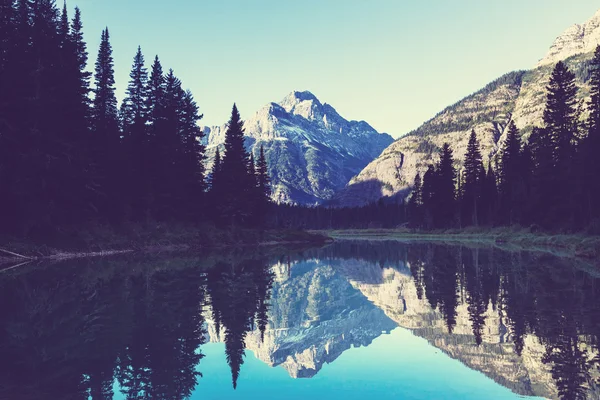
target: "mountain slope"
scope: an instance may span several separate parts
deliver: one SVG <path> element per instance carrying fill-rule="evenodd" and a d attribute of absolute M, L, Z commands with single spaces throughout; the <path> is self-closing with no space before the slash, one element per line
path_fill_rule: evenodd
<path fill-rule="evenodd" d="M 474 128 L 480 143 L 485 164 L 496 154 L 504 139 L 506 127 L 512 118 L 526 139 L 533 127 L 542 123 L 547 84 L 555 62 L 563 59 L 576 75 L 580 101 L 589 95 L 588 83 L 590 76 L 589 65 L 596 45 L 600 44 L 600 10 L 586 23 L 572 27 L 556 39 L 548 54 L 539 63 L 534 70 L 509 72 L 477 92 L 448 107 L 418 128 L 397 140 L 387 148 L 343 189 L 334 197 L 334 204 L 345 206 L 361 205 L 378 199 L 384 196 L 398 196 L 404 198 L 409 192 L 417 172 L 424 173 L 429 165 L 437 161 L 437 152 L 446 141 L 453 149 L 458 169 L 462 166 L 470 131 Z"/>
<path fill-rule="evenodd" d="M 279 103 L 271 103 L 262 108 L 244 123 L 247 147 L 257 158 L 260 145 L 264 146 L 266 156 L 273 185 L 273 199 L 278 202 L 309 204 L 319 203 L 331 198 L 335 192 L 341 189 L 385 148 L 394 141 L 391 136 L 379 133 L 364 121 L 349 121 L 340 116 L 332 106 L 320 102 L 311 92 L 294 92 L 290 94 Z M 225 138 L 226 126 L 205 128 L 208 159 L 208 167 L 212 164 L 217 146 L 222 148 Z"/>

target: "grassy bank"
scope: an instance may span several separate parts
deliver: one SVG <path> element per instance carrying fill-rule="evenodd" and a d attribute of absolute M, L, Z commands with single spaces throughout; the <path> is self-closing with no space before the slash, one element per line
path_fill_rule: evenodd
<path fill-rule="evenodd" d="M 198 226 L 151 224 L 129 225 L 117 229 L 106 227 L 96 227 L 84 230 L 64 230 L 50 235 L 38 237 L 0 237 L 0 263 L 45 259 L 63 259 L 81 257 L 102 256 L 135 252 L 198 251 L 231 247 L 268 246 L 287 244 L 309 244 L 320 245 L 332 240 L 324 234 L 289 230 L 257 230 L 238 228 L 217 228 L 211 225 Z"/>
<path fill-rule="evenodd" d="M 411 241 L 430 241 L 450 243 L 455 242 L 461 242 L 478 243 L 508 248 L 527 250 L 539 250 L 548 251 L 556 254 L 594 259 L 600 259 L 600 236 L 592 236 L 580 234 L 557 234 L 533 232 L 524 228 L 492 228 L 488 229 L 476 228 L 429 231 L 417 231 L 405 229 L 394 229 L 390 230 L 380 229 L 313 231 L 324 234 L 334 239 L 339 238 L 391 239 Z"/>

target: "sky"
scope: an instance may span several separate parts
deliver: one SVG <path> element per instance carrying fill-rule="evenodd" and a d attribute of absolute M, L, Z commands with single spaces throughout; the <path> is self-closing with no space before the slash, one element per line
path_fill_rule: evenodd
<path fill-rule="evenodd" d="M 346 119 L 366 121 L 379 131 L 398 137 L 416 128 L 438 112 L 507 72 L 532 68 L 545 54 L 556 37 L 572 24 L 586 22 L 600 7 L 599 0 L 417 0 L 147 0 L 67 0 L 70 10 L 77 5 L 81 8 L 91 67 L 95 61 L 102 29 L 108 25 L 114 52 L 117 91 L 119 100 L 123 98 L 133 57 L 139 44 L 142 48 L 148 68 L 157 53 L 165 70 L 172 68 L 185 87 L 192 91 L 204 116 L 201 125 L 221 125 L 228 120 L 232 105 L 235 101 L 244 119 L 266 104 L 279 101 L 294 90 L 309 90 L 323 102 L 331 105 Z"/>

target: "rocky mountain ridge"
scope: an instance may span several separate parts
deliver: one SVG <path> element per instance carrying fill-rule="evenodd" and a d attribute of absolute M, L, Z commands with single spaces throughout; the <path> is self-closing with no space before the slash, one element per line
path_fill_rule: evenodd
<path fill-rule="evenodd" d="M 526 140 L 534 126 L 541 125 L 545 103 L 546 89 L 555 62 L 562 59 L 576 75 L 580 101 L 584 101 L 589 94 L 590 62 L 595 48 L 600 42 L 600 10 L 585 24 L 574 26 L 557 38 L 547 55 L 532 70 L 511 72 L 499 78 L 477 92 L 448 107 L 418 128 L 395 141 L 350 181 L 348 186 L 335 195 L 334 204 L 345 206 L 355 206 L 375 201 L 382 197 L 406 198 L 410 191 L 417 172 L 423 174 L 430 164 L 437 162 L 437 153 L 445 141 L 453 148 L 457 169 L 461 169 L 471 128 L 475 130 L 481 146 L 484 164 L 495 157 L 504 140 L 508 123 L 513 119 Z"/>
<path fill-rule="evenodd" d="M 330 199 L 334 193 L 341 189 L 371 161 L 377 157 L 393 140 L 388 134 L 378 132 L 364 121 L 349 121 L 340 116 L 332 106 L 321 102 L 312 93 L 293 91 L 280 102 L 267 104 L 244 122 L 247 147 L 257 158 L 260 146 L 264 147 L 266 157 L 273 186 L 273 200 L 277 202 L 305 204 L 316 204 Z M 217 127 L 204 127 L 205 141 L 207 148 L 207 166 L 211 167 L 217 147 L 223 148 L 227 125 Z"/>

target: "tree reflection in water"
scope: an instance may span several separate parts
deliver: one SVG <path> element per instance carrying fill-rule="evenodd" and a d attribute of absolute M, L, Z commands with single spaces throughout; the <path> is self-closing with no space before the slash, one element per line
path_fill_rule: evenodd
<path fill-rule="evenodd" d="M 304 251 L 284 251 L 269 256 L 174 258 L 162 260 L 141 260 L 119 259 L 66 261 L 55 265 L 28 267 L 0 275 L 0 398 L 15 399 L 113 399 L 115 380 L 125 399 L 184 399 L 201 390 L 202 348 L 208 337 L 206 316 L 211 317 L 215 332 L 225 344 L 226 358 L 235 388 L 241 373 L 249 333 L 255 331 L 262 342 L 269 328 L 270 304 L 279 300 L 270 296 L 275 276 L 270 268 L 277 260 L 293 269 L 305 260 L 318 260 L 318 264 L 336 266 L 349 282 L 362 273 L 354 264 L 358 261 L 373 272 L 366 283 L 376 286 L 386 283 L 375 272 L 390 268 L 408 276 L 417 296 L 438 312 L 446 332 L 460 342 L 466 337 L 459 329 L 459 309 L 466 310 L 470 333 L 468 339 L 484 353 L 489 351 L 491 317 L 499 322 L 497 341 L 511 345 L 517 358 L 527 350 L 527 336 L 542 344 L 545 350 L 541 361 L 549 367 L 559 398 L 576 399 L 597 396 L 600 335 L 600 280 L 582 269 L 585 265 L 581 262 L 544 253 L 510 252 L 495 248 L 377 242 L 343 241 L 324 248 Z M 331 292 L 323 297 L 326 301 L 314 310 L 325 314 Z M 287 293 L 287 302 L 302 294 Z M 293 279 L 291 269 L 283 279 Z M 287 322 L 299 319 L 284 316 Z"/>

